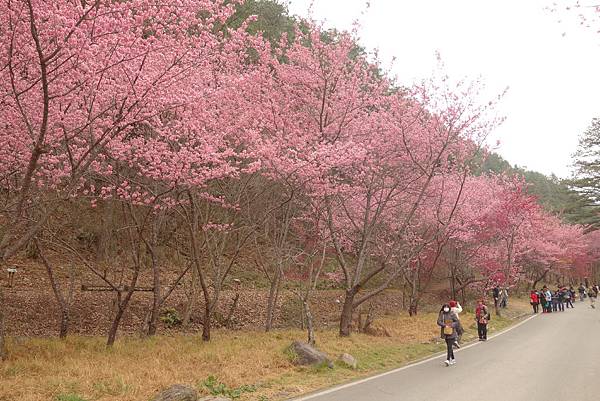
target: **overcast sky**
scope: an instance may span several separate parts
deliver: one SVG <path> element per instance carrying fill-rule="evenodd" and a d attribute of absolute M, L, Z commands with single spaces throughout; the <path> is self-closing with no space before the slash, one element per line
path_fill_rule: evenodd
<path fill-rule="evenodd" d="M 476 79 L 480 76 L 490 92 L 499 94 L 505 87 L 510 88 L 498 111 L 507 121 L 493 133 L 493 141 L 500 139 L 499 153 L 511 163 L 544 173 L 567 177 L 570 171 L 570 157 L 577 145 L 577 137 L 589 124 L 592 118 L 600 115 L 598 100 L 600 92 L 600 34 L 580 26 L 575 14 L 553 13 L 546 9 L 554 0 L 370 0 L 370 8 L 366 10 L 366 0 L 315 0 L 313 10 L 313 18 L 325 22 L 326 27 L 350 29 L 354 20 L 360 19 L 360 43 L 369 49 L 379 48 L 381 58 L 388 63 L 395 56 L 394 71 L 401 83 L 409 84 L 429 76 L 437 65 L 435 52 L 439 51 L 451 76 L 458 79 L 465 77 Z M 307 16 L 310 0 L 288 0 L 291 14 Z"/>

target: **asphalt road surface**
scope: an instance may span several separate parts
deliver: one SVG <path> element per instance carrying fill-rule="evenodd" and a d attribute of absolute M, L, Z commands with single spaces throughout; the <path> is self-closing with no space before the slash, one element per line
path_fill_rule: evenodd
<path fill-rule="evenodd" d="M 529 401 L 533 399 L 550 401 L 569 400 L 600 400 L 600 309 L 592 310 L 587 302 L 577 302 L 574 309 L 556 313 L 539 315 L 508 331 L 492 338 L 485 342 L 466 347 L 455 353 L 457 364 L 449 367 L 444 366 L 445 355 L 377 377 L 305 397 L 296 401 L 472 401 Z"/>

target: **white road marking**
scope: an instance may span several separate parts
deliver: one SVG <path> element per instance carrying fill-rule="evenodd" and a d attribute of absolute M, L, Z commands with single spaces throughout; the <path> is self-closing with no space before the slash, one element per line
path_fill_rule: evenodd
<path fill-rule="evenodd" d="M 394 374 L 407 369 L 427 363 L 446 356 L 446 352 L 444 351 L 433 356 L 390 371 L 349 383 L 331 388 L 326 390 L 315 393 L 299 398 L 293 399 L 293 401 L 304 401 L 313 399 L 325 395 L 336 392 L 343 389 L 351 387 L 383 377 Z M 517 328 L 532 319 L 538 316 L 538 313 L 500 332 L 489 337 L 488 341 L 492 340 L 497 337 L 507 333 Z M 478 341 L 454 351 L 456 353 L 482 344 L 483 343 Z"/>

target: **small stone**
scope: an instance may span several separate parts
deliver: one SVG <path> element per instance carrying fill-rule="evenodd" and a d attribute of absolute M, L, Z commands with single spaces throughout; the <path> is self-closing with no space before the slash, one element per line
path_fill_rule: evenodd
<path fill-rule="evenodd" d="M 198 395 L 195 389 L 182 385 L 176 384 L 158 394 L 152 401 L 198 401 Z"/>
<path fill-rule="evenodd" d="M 358 362 L 357 361 L 352 355 L 345 353 L 341 355 L 340 355 L 338 359 L 338 361 L 350 368 L 355 369 L 357 369 Z"/>

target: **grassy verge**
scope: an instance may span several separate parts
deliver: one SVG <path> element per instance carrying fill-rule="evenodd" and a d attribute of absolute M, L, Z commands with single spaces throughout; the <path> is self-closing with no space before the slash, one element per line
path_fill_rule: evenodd
<path fill-rule="evenodd" d="M 9 360 L 0 366 L 0 401 L 146 401 L 163 388 L 178 383 L 193 385 L 206 394 L 211 389 L 217 392 L 227 392 L 240 400 L 276 401 L 296 396 L 307 392 L 363 377 L 394 368 L 443 350 L 444 346 L 437 339 L 440 330 L 435 326 L 436 314 L 429 313 L 412 318 L 404 316 L 382 318 L 376 322 L 376 328 L 386 329 L 390 336 L 379 337 L 356 334 L 349 338 L 339 338 L 334 330 L 317 332 L 318 347 L 333 357 L 345 352 L 352 354 L 359 360 L 358 368 L 353 370 L 336 365 L 335 369 L 294 367 L 284 351 L 294 339 L 304 339 L 304 332 L 297 330 L 288 330 L 269 333 L 255 332 L 215 332 L 215 340 L 205 345 L 197 336 L 156 337 L 151 339 L 122 338 L 110 351 L 104 348 L 104 338 L 70 337 L 64 341 L 53 339 L 39 339 L 11 340 Z M 527 312 L 529 304 L 514 301 L 502 318 L 493 318 L 490 324 L 491 331 L 501 330 L 512 324 Z M 461 315 L 466 331 L 464 340 L 476 339 L 476 331 L 472 314 L 466 313 Z"/>

